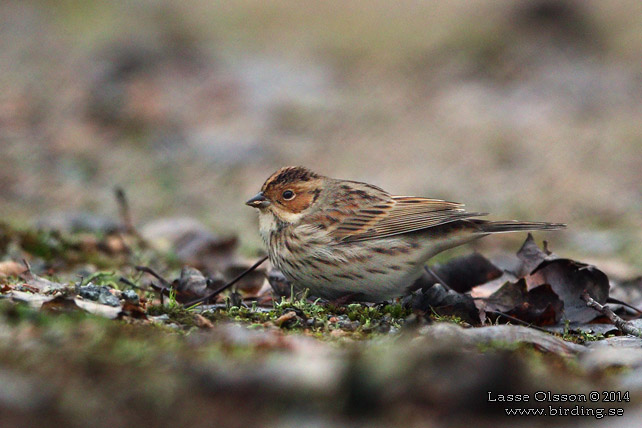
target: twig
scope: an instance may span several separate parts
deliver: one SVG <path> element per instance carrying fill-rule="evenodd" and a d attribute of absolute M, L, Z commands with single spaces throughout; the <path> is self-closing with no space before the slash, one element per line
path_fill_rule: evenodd
<path fill-rule="evenodd" d="M 160 300 L 160 304 L 164 306 L 164 296 L 166 292 L 169 297 L 169 292 L 171 288 L 171 284 L 163 277 L 151 268 L 144 266 L 134 266 L 137 271 L 148 273 L 156 278 L 163 284 L 159 286 L 152 282 L 150 284 L 153 290 L 159 293 Z"/>
<path fill-rule="evenodd" d="M 151 284 L 153 289 L 159 292 L 160 303 L 161 307 L 165 305 L 164 300 L 164 292 L 162 288 L 158 287 L 158 289 L 155 287 L 153 286 L 156 285 L 152 282 Z"/>
<path fill-rule="evenodd" d="M 28 273 L 32 273 L 31 267 L 28 261 L 24 258 L 23 257 L 22 261 L 26 268 Z"/>
<path fill-rule="evenodd" d="M 166 279 L 156 272 L 151 268 L 144 266 L 134 266 L 137 271 L 145 272 L 153 276 L 159 280 L 165 289 L 166 288 L 171 288 L 171 284 Z"/>
<path fill-rule="evenodd" d="M 615 298 L 610 297 L 607 299 L 607 303 L 609 303 L 618 304 L 633 310 L 637 312 L 638 314 L 642 314 L 641 310 L 632 305 Z"/>
<path fill-rule="evenodd" d="M 121 276 L 119 279 L 119 281 L 127 285 L 137 289 L 144 290 L 144 289 L 126 278 Z"/>
<path fill-rule="evenodd" d="M 599 303 L 592 298 L 590 296 L 586 290 L 584 290 L 581 296 L 588 306 L 596 310 L 605 316 L 622 332 L 629 335 L 640 337 L 642 337 L 642 331 L 637 328 L 630 323 L 617 316 L 611 309 L 606 306 Z"/>
<path fill-rule="evenodd" d="M 211 293 L 205 296 L 184 304 L 186 306 L 191 306 L 208 300 L 222 292 L 233 285 L 245 276 L 260 266 L 264 262 L 267 260 L 268 256 L 265 256 L 262 258 L 253 265 L 240 274 L 232 280 Z"/>
<path fill-rule="evenodd" d="M 439 283 L 446 289 L 449 290 L 453 290 L 436 272 L 436 271 L 429 266 L 425 264 L 424 268 L 427 273 L 428 273 Z"/>
<path fill-rule="evenodd" d="M 120 187 L 116 187 L 114 190 L 119 210 L 119 214 L 124 227 L 126 232 L 133 235 L 137 235 L 133 222 L 129 205 L 127 197 L 124 189 Z"/>

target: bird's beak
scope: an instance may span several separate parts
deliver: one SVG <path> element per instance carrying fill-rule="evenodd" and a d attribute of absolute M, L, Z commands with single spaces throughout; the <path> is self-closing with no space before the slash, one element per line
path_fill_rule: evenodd
<path fill-rule="evenodd" d="M 266 198 L 262 192 L 259 192 L 259 193 L 247 201 L 246 200 L 246 205 L 256 208 L 265 208 L 270 205 L 270 201 L 266 199 Z"/>

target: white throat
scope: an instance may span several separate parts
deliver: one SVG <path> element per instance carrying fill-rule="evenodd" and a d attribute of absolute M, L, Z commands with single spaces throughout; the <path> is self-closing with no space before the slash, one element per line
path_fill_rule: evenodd
<path fill-rule="evenodd" d="M 259 210 L 259 230 L 264 242 L 269 243 L 269 238 L 271 233 L 277 230 L 279 226 L 274 214 L 267 210 Z M 303 213 L 289 213 L 281 212 L 281 220 L 286 223 L 293 224 L 298 223 L 304 215 Z"/>

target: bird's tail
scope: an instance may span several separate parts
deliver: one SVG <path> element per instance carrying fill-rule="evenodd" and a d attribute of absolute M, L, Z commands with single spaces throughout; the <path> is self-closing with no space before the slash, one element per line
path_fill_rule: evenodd
<path fill-rule="evenodd" d="M 512 220 L 514 221 L 481 221 L 477 223 L 483 232 L 488 233 L 497 233 L 510 232 L 523 231 L 546 230 L 556 230 L 565 228 L 567 224 L 558 223 L 536 222 L 518 221 Z"/>

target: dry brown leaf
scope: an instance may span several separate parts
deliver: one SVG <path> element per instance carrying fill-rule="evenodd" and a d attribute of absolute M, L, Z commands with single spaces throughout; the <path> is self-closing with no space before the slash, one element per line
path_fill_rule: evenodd
<path fill-rule="evenodd" d="M 296 318 L 296 313 L 293 311 L 289 311 L 279 317 L 273 321 L 275 325 L 280 326 L 293 319 Z"/>
<path fill-rule="evenodd" d="M 525 278 L 530 289 L 543 284 L 550 284 L 552 289 L 564 303 L 563 319 L 567 319 L 572 322 L 584 323 L 592 320 L 601 314 L 597 311 L 587 306 L 585 301 L 580 298 L 582 293 L 585 289 L 592 298 L 601 304 L 605 304 L 609 294 L 609 281 L 607 276 L 594 266 L 587 265 L 570 259 L 555 259 L 543 261 L 532 274 Z"/>
<path fill-rule="evenodd" d="M 19 276 L 26 281 L 28 286 L 38 290 L 39 291 L 44 293 L 52 291 L 59 290 L 65 288 L 65 285 L 51 281 L 36 275 L 29 269 L 27 269 Z"/>
<path fill-rule="evenodd" d="M 214 324 L 211 321 L 200 314 L 195 314 L 194 317 L 195 324 L 200 328 L 210 329 L 214 328 Z"/>
<path fill-rule="evenodd" d="M 497 289 L 499 280 L 513 277 L 513 273 L 507 271 L 498 279 L 474 288 L 470 293 L 477 299 L 476 303 L 481 311 L 499 311 L 536 325 L 554 325 L 565 319 L 573 323 L 586 323 L 596 318 L 600 314 L 585 303 L 580 297 L 585 289 L 595 300 L 604 305 L 609 295 L 609 281 L 607 276 L 596 267 L 568 259 L 559 258 L 546 249 L 539 248 L 530 234 L 516 255 L 520 261 L 517 273 L 519 280 L 510 280 Z"/>
<path fill-rule="evenodd" d="M 9 260 L 8 261 L 0 262 L 0 278 L 11 276 L 18 276 L 27 270 L 24 264 Z"/>

